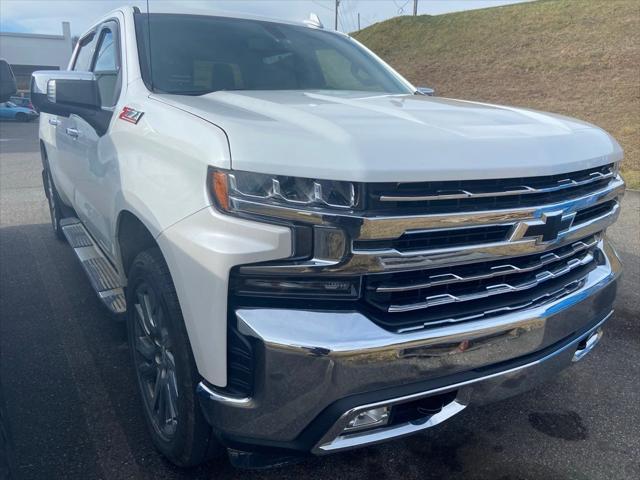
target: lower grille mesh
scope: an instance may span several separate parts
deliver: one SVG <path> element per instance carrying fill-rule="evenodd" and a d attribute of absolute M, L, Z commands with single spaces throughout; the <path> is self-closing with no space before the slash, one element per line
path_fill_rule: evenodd
<path fill-rule="evenodd" d="M 488 315 L 529 306 L 534 303 L 551 300 L 571 288 L 597 266 L 601 254 L 597 248 L 598 236 L 593 236 L 545 253 L 510 259 L 506 262 L 490 262 L 440 269 L 367 276 L 365 288 L 365 301 L 380 313 L 376 315 L 386 327 L 403 329 L 480 318 Z"/>

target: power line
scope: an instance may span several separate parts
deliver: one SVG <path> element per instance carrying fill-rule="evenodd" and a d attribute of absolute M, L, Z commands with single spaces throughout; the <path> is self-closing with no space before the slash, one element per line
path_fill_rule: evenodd
<path fill-rule="evenodd" d="M 352 26 L 350 31 L 355 31 L 359 30 L 358 19 L 357 6 L 358 8 L 358 0 L 349 0 L 349 4 L 350 6 L 349 10 L 349 14 Z"/>
<path fill-rule="evenodd" d="M 393 0 L 394 3 L 398 10 L 397 11 L 398 14 L 401 15 L 404 13 L 404 9 L 408 4 L 411 0 L 407 0 L 400 6 L 396 0 Z"/>
<path fill-rule="evenodd" d="M 326 5 L 319 3 L 319 1 L 315 0 L 311 0 L 312 2 L 313 3 L 318 6 L 327 10 L 332 11 L 332 8 Z"/>
<path fill-rule="evenodd" d="M 355 4 L 351 2 L 351 1 L 347 4 L 347 0 L 342 0 L 343 4 L 344 5 L 348 5 L 348 9 L 343 7 L 343 14 L 342 16 L 343 20 L 348 20 L 349 25 L 348 32 L 353 31 L 356 25 L 356 21 L 354 15 L 354 10 Z"/>

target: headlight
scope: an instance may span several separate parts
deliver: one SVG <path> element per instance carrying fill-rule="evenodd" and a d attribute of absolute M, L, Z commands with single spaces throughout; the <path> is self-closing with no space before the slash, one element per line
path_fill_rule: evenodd
<path fill-rule="evenodd" d="M 292 233 L 292 254 L 286 261 L 302 261 L 312 259 L 337 262 L 346 254 L 346 235 L 341 228 L 331 225 L 323 225 L 325 214 L 347 214 L 362 207 L 363 185 L 345 181 L 335 181 L 237 171 L 209 169 L 209 189 L 212 199 L 219 210 L 232 214 L 290 226 Z M 360 277 L 315 278 L 282 276 L 277 274 L 244 273 L 240 267 L 232 271 L 230 283 L 230 294 L 242 301 L 247 299 L 260 297 L 315 300 L 357 300 L 360 295 Z"/>
<path fill-rule="evenodd" d="M 240 212 L 247 211 L 255 213 L 249 206 L 257 204 L 272 205 L 302 210 L 320 210 L 341 211 L 352 210 L 358 206 L 360 196 L 358 186 L 351 182 L 324 180 L 296 177 L 263 174 L 239 171 L 227 171 L 211 169 L 209 182 L 212 195 L 218 207 L 226 212 Z"/>

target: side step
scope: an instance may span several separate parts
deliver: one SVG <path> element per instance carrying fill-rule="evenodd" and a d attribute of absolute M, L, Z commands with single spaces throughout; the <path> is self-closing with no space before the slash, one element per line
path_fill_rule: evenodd
<path fill-rule="evenodd" d="M 123 287 L 120 281 L 118 273 L 104 255 L 101 249 L 95 244 L 83 225 L 77 218 L 71 217 L 60 220 L 61 228 L 68 242 L 74 251 L 89 278 L 92 286 L 106 307 L 114 314 L 123 314 L 126 310 L 126 302 Z"/>

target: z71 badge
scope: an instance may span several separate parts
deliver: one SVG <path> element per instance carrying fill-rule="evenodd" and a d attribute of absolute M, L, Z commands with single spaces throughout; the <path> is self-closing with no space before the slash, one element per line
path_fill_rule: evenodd
<path fill-rule="evenodd" d="M 122 111 L 119 116 L 119 119 L 135 124 L 137 124 L 140 119 L 144 113 L 144 112 L 133 109 L 129 107 L 124 107 Z"/>

